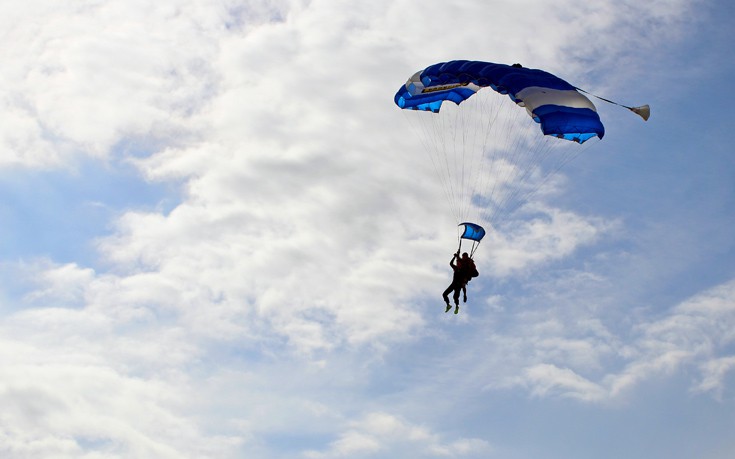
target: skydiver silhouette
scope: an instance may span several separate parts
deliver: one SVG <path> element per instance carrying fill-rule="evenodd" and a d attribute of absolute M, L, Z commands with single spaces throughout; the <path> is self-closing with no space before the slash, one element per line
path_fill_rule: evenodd
<path fill-rule="evenodd" d="M 463 300 L 466 304 L 467 300 L 466 285 L 473 278 L 479 275 L 474 262 L 465 251 L 459 258 L 459 252 L 457 252 L 450 261 L 450 266 L 453 270 L 453 278 L 452 282 L 442 295 L 447 306 L 444 312 L 448 312 L 451 308 L 448 296 L 450 292 L 454 292 L 453 297 L 455 308 L 454 314 L 458 314 L 459 310 L 459 296 L 461 291 L 463 294 Z M 455 259 L 458 262 L 455 264 Z"/>
<path fill-rule="evenodd" d="M 464 294 L 465 303 L 467 299 L 466 294 L 466 284 L 464 271 L 455 263 L 455 260 L 460 261 L 459 252 L 455 253 L 450 261 L 450 266 L 453 270 L 453 277 L 452 282 L 442 295 L 446 305 L 445 313 L 451 309 L 451 306 L 448 296 L 450 292 L 453 292 L 453 298 L 455 305 L 455 309 L 454 313 L 458 315 L 459 309 L 459 297 L 461 290 Z"/>

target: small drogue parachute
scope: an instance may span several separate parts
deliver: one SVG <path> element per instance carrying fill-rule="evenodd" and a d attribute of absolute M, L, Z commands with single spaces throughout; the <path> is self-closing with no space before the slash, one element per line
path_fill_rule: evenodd
<path fill-rule="evenodd" d="M 555 172 L 584 151 L 592 138 L 603 139 L 605 129 L 594 104 L 572 84 L 544 70 L 525 68 L 518 64 L 508 65 L 477 61 L 457 60 L 432 65 L 414 74 L 395 94 L 394 101 L 403 111 L 422 143 L 438 176 L 456 222 L 485 221 L 492 227 L 500 227 L 514 212 L 523 210 L 531 194 L 553 190 Z M 470 239 L 477 245 L 482 237 L 472 239 L 472 223 L 459 223 L 465 231 L 458 239 Z M 650 113 L 648 106 L 630 107 L 622 105 L 646 119 Z"/>
<path fill-rule="evenodd" d="M 480 242 L 486 233 L 484 228 L 477 224 L 469 222 L 465 222 L 458 225 L 464 227 L 463 232 L 460 237 L 460 243 L 458 251 L 459 253 L 461 250 L 462 239 L 472 241 L 472 245 L 470 251 L 469 256 L 472 257 Z"/>

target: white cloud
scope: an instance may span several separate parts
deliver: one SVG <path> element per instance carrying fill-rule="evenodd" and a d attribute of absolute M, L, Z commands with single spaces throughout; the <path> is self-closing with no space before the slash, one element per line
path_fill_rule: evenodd
<path fill-rule="evenodd" d="M 205 2 L 182 2 L 160 3 L 153 6 L 138 2 L 87 3 L 64 9 L 47 2 L 30 2 L 4 9 L 5 25 L 4 29 L 13 42 L 0 57 L 5 72 L 2 80 L 4 113 L 11 122 L 2 124 L 0 165 L 21 165 L 35 167 L 65 167 L 74 155 L 83 154 L 105 157 L 113 153 L 111 149 L 123 141 L 145 151 L 163 142 L 175 142 L 191 134 L 187 119 L 194 113 L 201 110 L 213 93 L 217 82 L 208 58 L 217 52 L 217 36 L 221 34 L 223 11 Z"/>
<path fill-rule="evenodd" d="M 531 387 L 531 394 L 535 396 L 554 396 L 578 398 L 584 401 L 595 401 L 599 400 L 605 396 L 605 391 L 597 384 L 582 377 L 571 370 L 559 368 L 553 365 L 545 364 L 540 364 L 531 367 L 526 370 L 524 377 Z"/>
<path fill-rule="evenodd" d="M 215 455 L 222 454 L 232 446 L 233 438 L 203 438 L 197 425 L 181 410 L 195 394 L 184 376 L 175 370 L 177 359 L 171 349 L 181 349 L 181 339 L 170 341 L 159 333 L 146 336 L 142 332 L 138 338 L 115 336 L 108 318 L 67 310 L 44 310 L 22 315 L 2 328 L 0 386 L 0 396 L 4 408 L 0 418 L 4 438 L 0 445 L 4 457 L 180 457 L 191 454 Z M 144 365 L 137 358 L 156 360 L 154 365 Z"/>
<path fill-rule="evenodd" d="M 542 397 L 567 397 L 589 402 L 613 403 L 623 398 L 638 385 L 652 378 L 671 375 L 689 368 L 702 372 L 698 382 L 693 383 L 692 389 L 699 392 L 712 392 L 719 397 L 724 389 L 724 379 L 733 366 L 733 357 L 729 354 L 735 335 L 732 331 L 735 323 L 735 280 L 701 293 L 681 303 L 663 318 L 639 324 L 633 339 L 624 344 L 624 339 L 600 324 L 578 317 L 576 323 L 563 323 L 556 320 L 542 319 L 543 315 L 529 314 L 520 323 L 524 332 L 518 337 L 493 335 L 492 342 L 508 353 L 501 360 L 513 368 L 500 373 L 508 376 L 494 378 L 487 388 L 495 388 L 520 386 L 528 389 L 531 395 Z"/>
<path fill-rule="evenodd" d="M 371 457 L 382 450 L 389 451 L 391 455 L 396 455 L 416 457 L 460 457 L 464 456 L 477 457 L 488 454 L 492 450 L 489 444 L 484 440 L 471 438 L 462 438 L 449 443 L 443 443 L 441 434 L 435 434 L 420 426 L 415 426 L 400 418 L 385 412 L 371 412 L 356 422 L 351 422 L 349 430 L 343 432 L 337 440 L 333 441 L 325 451 L 307 451 L 304 456 L 314 459 L 336 458 L 349 456 L 358 457 Z"/>
<path fill-rule="evenodd" d="M 597 218 L 584 217 L 556 209 L 548 209 L 540 208 L 541 216 L 517 223 L 509 232 L 491 235 L 492 245 L 492 264 L 491 269 L 495 275 L 503 276 L 569 256 L 580 247 L 594 243 L 603 235 L 613 231 L 618 224 Z"/>
<path fill-rule="evenodd" d="M 693 390 L 700 392 L 714 392 L 716 396 L 721 397 L 725 387 L 725 379 L 726 375 L 735 369 L 735 356 L 728 356 L 726 357 L 714 358 L 709 360 L 702 364 L 701 369 L 703 375 L 701 381 Z"/>
<path fill-rule="evenodd" d="M 94 277 L 94 270 L 87 268 L 82 268 L 74 264 L 68 264 L 60 266 L 55 266 L 51 264 L 44 263 L 39 267 L 32 268 L 35 274 L 39 276 L 36 281 L 40 285 L 40 289 L 32 292 L 28 295 L 27 300 L 32 302 L 35 301 L 44 302 L 44 300 L 62 305 L 71 304 L 84 305 L 83 293 L 87 286 Z"/>

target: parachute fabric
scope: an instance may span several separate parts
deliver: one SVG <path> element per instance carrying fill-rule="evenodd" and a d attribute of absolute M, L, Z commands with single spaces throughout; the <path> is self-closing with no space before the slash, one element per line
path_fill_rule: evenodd
<path fill-rule="evenodd" d="M 479 225 L 469 222 L 465 222 L 458 225 L 459 226 L 464 226 L 464 231 L 460 238 L 467 239 L 475 241 L 480 242 L 486 233 L 483 227 Z"/>
<path fill-rule="evenodd" d="M 560 78 L 542 70 L 475 61 L 452 61 L 433 65 L 415 74 L 396 94 L 394 99 L 398 107 L 439 112 L 443 101 L 449 101 L 459 104 L 473 95 L 481 88 L 488 87 L 501 94 L 506 94 L 518 105 L 526 108 L 531 117 L 540 124 L 543 133 L 582 143 L 595 135 L 601 139 L 604 135 L 604 129 L 593 103 L 573 86 Z"/>

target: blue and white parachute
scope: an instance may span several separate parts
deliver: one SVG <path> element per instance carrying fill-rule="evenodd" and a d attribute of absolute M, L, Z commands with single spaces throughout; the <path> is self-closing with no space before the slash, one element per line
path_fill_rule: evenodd
<path fill-rule="evenodd" d="M 486 62 L 458 60 L 444 63 L 435 64 L 413 75 L 395 95 L 395 103 L 402 108 L 439 112 L 443 102 L 450 101 L 459 104 L 472 96 L 482 88 L 489 87 L 501 94 L 506 94 L 518 105 L 525 108 L 534 120 L 540 124 L 543 134 L 557 137 L 582 143 L 595 135 L 601 139 L 604 135 L 604 128 L 593 103 L 573 86 L 560 78 L 542 70 Z"/>
<path fill-rule="evenodd" d="M 492 227 L 502 226 L 516 211 L 533 210 L 528 208 L 529 197 L 553 191 L 555 174 L 562 166 L 580 153 L 592 138 L 601 139 L 606 132 L 594 104 L 571 84 L 546 71 L 510 65 L 476 61 L 457 60 L 432 65 L 414 74 L 395 94 L 394 101 L 400 107 L 421 140 L 442 185 L 447 202 L 456 222 L 486 222 Z M 465 232 L 459 239 L 467 239 L 468 223 L 460 223 Z M 485 229 L 473 243 L 480 241 Z"/>

